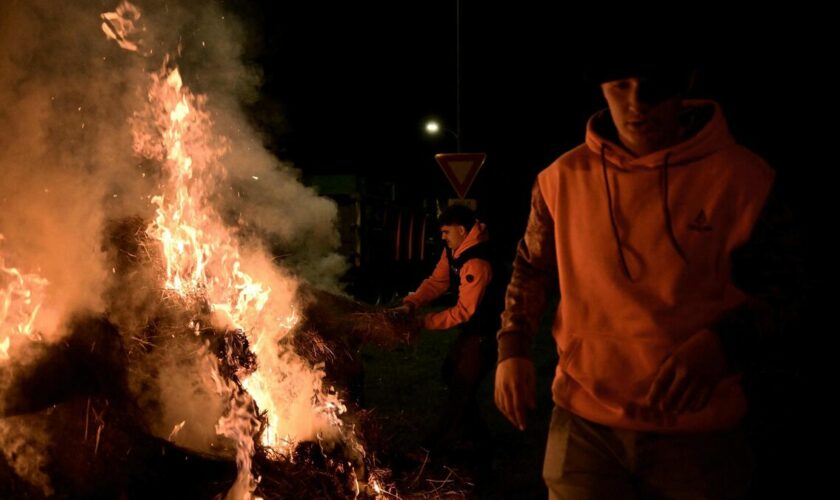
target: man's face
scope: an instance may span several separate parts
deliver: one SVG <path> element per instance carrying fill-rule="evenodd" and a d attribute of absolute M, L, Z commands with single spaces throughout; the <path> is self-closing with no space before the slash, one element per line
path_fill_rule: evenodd
<path fill-rule="evenodd" d="M 679 124 L 680 96 L 671 89 L 655 81 L 634 77 L 604 82 L 601 87 L 606 100 L 621 143 L 629 150 L 639 157 L 671 146 L 679 142 L 681 136 Z"/>
<path fill-rule="evenodd" d="M 446 243 L 449 249 L 456 250 L 466 238 L 467 232 L 466 227 L 459 225 L 441 225 L 441 237 Z"/>

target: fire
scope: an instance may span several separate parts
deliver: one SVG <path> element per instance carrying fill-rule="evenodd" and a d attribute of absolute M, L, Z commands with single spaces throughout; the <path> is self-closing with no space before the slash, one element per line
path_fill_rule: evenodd
<path fill-rule="evenodd" d="M 271 291 L 242 271 L 238 244 L 208 202 L 208 196 L 213 193 L 212 185 L 223 172 L 217 160 L 225 153 L 224 144 L 215 149 L 201 136 L 210 134 L 211 123 L 208 115 L 198 108 L 200 101 L 183 88 L 179 70 L 175 68 L 153 76 L 149 99 L 168 120 L 161 130 L 160 144 L 148 144 L 146 136 L 135 136 L 135 148 L 138 153 L 147 153 L 157 146 L 163 147 L 168 192 L 151 198 L 156 208 L 156 220 L 147 229 L 148 235 L 160 242 L 165 261 L 165 289 L 173 291 L 182 297 L 208 301 L 213 310 L 224 312 L 230 317 L 232 328 L 244 328 L 254 316 L 262 312 Z"/>
<path fill-rule="evenodd" d="M 214 374 L 218 392 L 229 398 L 229 409 L 216 426 L 217 432 L 234 440 L 237 445 L 237 464 L 241 473 L 231 494 L 236 498 L 248 498 L 256 487 L 256 480 L 250 475 L 250 461 L 254 451 L 254 437 L 259 430 L 258 409 L 269 413 L 269 428 L 263 434 L 267 446 L 279 446 L 277 409 L 281 403 L 272 398 L 272 380 L 278 376 L 272 370 L 277 354 L 276 344 L 295 324 L 293 310 L 286 304 L 287 314 L 265 310 L 271 295 L 271 288 L 259 282 L 243 269 L 241 251 L 232 231 L 225 225 L 210 203 L 214 184 L 225 175 L 219 158 L 226 152 L 224 140 L 212 145 L 211 117 L 202 109 L 203 98 L 194 96 L 184 87 L 178 69 L 165 67 L 160 73 L 153 75 L 149 96 L 149 111 L 159 134 L 149 136 L 141 126 L 135 136 L 135 152 L 161 160 L 164 168 L 163 193 L 153 197 L 152 202 L 156 207 L 156 217 L 146 230 L 147 235 L 159 243 L 165 266 L 163 288 L 183 300 L 213 313 L 214 327 L 222 331 L 244 331 L 250 344 L 257 347 L 258 372 L 253 375 L 255 383 L 243 382 L 244 391 Z"/>
<path fill-rule="evenodd" d="M 169 435 L 168 440 L 173 442 L 178 433 L 183 428 L 186 423 L 186 421 L 182 421 L 174 426 L 172 431 Z"/>
<path fill-rule="evenodd" d="M 41 340 L 35 326 L 43 304 L 46 289 L 49 284 L 47 280 L 34 273 L 23 273 L 12 267 L 6 267 L 5 259 L 0 253 L 0 362 L 4 361 L 9 359 L 9 350 L 13 341 L 22 338 L 33 340 Z M 0 243 L 4 238 L 0 233 Z"/>
<path fill-rule="evenodd" d="M 341 437 L 341 420 L 337 417 L 346 410 L 335 392 L 322 387 L 324 365 L 313 367 L 290 349 L 281 347 L 280 342 L 300 321 L 292 300 L 295 282 L 281 273 L 261 251 L 244 250 L 234 229 L 228 226 L 212 204 L 226 175 L 222 159 L 229 149 L 227 141 L 213 133 L 212 117 L 205 107 L 207 97 L 193 94 L 184 84 L 178 68 L 167 57 L 160 72 L 152 74 L 146 107 L 133 116 L 134 151 L 138 155 L 158 161 L 162 166 L 161 191 L 150 199 L 155 209 L 155 217 L 145 233 L 158 246 L 164 262 L 161 277 L 164 294 L 181 301 L 191 310 L 208 312 L 204 320 L 196 317 L 184 331 L 198 333 L 203 326 L 211 326 L 214 332 L 243 332 L 257 361 L 255 372 L 249 373 L 244 367 L 235 373 L 238 384 L 221 376 L 217 368 L 211 375 L 216 391 L 228 399 L 228 410 L 216 425 L 216 432 L 236 442 L 239 474 L 235 485 L 228 494 L 228 498 L 251 498 L 259 479 L 251 475 L 251 458 L 255 450 L 255 437 L 261 431 L 261 444 L 287 456 L 298 441 Z M 136 45 L 126 46 L 133 24 L 139 17 L 139 11 L 124 2 L 122 12 L 103 15 L 105 33 L 129 50 L 136 50 Z M 171 432 L 170 439 L 181 429 L 183 422 Z M 261 430 L 262 414 L 269 423 Z M 208 317 L 211 325 L 200 325 Z"/>
<path fill-rule="evenodd" d="M 144 178 L 153 166 L 159 170 L 145 179 L 158 181 L 146 207 L 147 218 L 130 217 L 131 259 L 116 259 L 103 303 L 109 308 L 90 310 L 61 310 L 55 297 L 65 291 L 61 276 L 33 253 L 21 262 L 0 247 L 0 364 L 16 351 L 16 344 L 28 340 L 49 342 L 63 313 L 78 312 L 95 321 L 96 331 L 107 337 L 109 343 L 81 347 L 80 363 L 105 357 L 108 363 L 101 371 L 103 380 L 118 362 L 116 388 L 131 391 L 131 396 L 151 394 L 148 405 L 121 405 L 129 399 L 115 398 L 120 417 L 142 418 L 136 432 L 149 432 L 182 446 L 206 446 L 217 456 L 228 456 L 234 446 L 238 477 L 226 498 L 252 499 L 260 480 L 250 467 L 257 449 L 270 448 L 267 458 L 307 461 L 310 451 L 319 447 L 293 449 L 302 441 L 319 442 L 325 456 L 330 453 L 329 441 L 342 440 L 335 453 L 341 457 L 311 466 L 332 468 L 345 479 L 345 488 L 363 467 L 364 451 L 340 417 L 346 410 L 336 390 L 324 384 L 325 365 L 306 360 L 294 351 L 289 336 L 301 328 L 303 307 L 295 303 L 297 281 L 276 265 L 266 250 L 245 240 L 228 214 L 218 211 L 219 199 L 228 194 L 225 157 L 231 150 L 228 140 L 216 134 L 207 96 L 192 94 L 173 58 L 168 57 L 147 78 L 148 91 L 131 117 L 134 155 L 151 161 L 142 162 Z M 125 1 L 113 12 L 101 14 L 103 33 L 131 53 L 125 57 L 150 57 L 137 33 L 143 33 L 140 11 Z M 261 166 L 251 178 L 267 185 L 287 176 L 270 174 Z M 122 293 L 111 294 L 111 287 L 136 293 L 138 303 L 121 304 Z M 122 229 L 123 210 L 135 208 L 130 204 L 106 213 Z M 91 331 L 83 321 L 78 328 L 70 321 L 68 333 L 81 336 Z M 92 453 L 119 446 L 98 448 L 105 420 L 100 420 Z M 123 160 L 119 140 L 106 159 Z M 172 402 L 188 407 L 183 415 L 164 406 Z M 54 287 L 40 274 L 44 274 L 28 261 L 40 261 Z M 160 303 L 148 299 L 148 291 L 160 292 Z M 40 349 L 50 356 L 64 354 L 62 349 Z M 145 246 L 142 258 L 133 255 L 138 243 Z M 124 249 L 112 239 L 104 242 L 122 253 Z M 134 196 L 149 183 L 124 191 Z M 132 72 L 151 67 L 145 63 L 130 66 Z M 93 190 L 90 197 L 98 205 L 102 193 Z M 186 401 L 197 394 L 208 405 Z M 97 252 L 100 241 L 84 241 Z M 99 150 L 84 150 L 85 157 L 99 155 Z M 112 392 L 102 391 L 105 407 Z M 155 269 L 137 269 L 151 261 Z M 149 336 L 133 334 L 147 327 Z M 89 410 L 84 415 L 87 438 Z M 138 236 L 137 220 L 145 220 Z M 98 296 L 101 289 L 82 291 Z M 134 386 L 136 373 L 144 377 Z M 214 432 L 231 440 L 215 439 Z M 56 209 L 47 215 L 62 217 Z M 107 430 L 101 437 L 108 444 Z"/>
<path fill-rule="evenodd" d="M 208 114 L 201 109 L 203 99 L 193 96 L 183 85 L 178 69 L 165 69 L 153 76 L 149 96 L 151 105 L 166 120 L 158 120 L 160 144 L 150 143 L 147 134 L 135 134 L 135 150 L 141 154 L 153 151 L 166 154 L 162 158 L 167 178 L 164 193 L 153 197 L 152 202 L 156 207 L 156 219 L 147 229 L 147 234 L 159 243 L 165 263 L 163 288 L 184 300 L 196 302 L 212 311 L 214 327 L 221 330 L 241 330 L 245 333 L 259 361 L 259 370 L 243 383 L 261 410 L 268 410 L 274 424 L 264 435 L 263 445 L 278 446 L 282 444 L 277 438 L 277 403 L 271 398 L 272 380 L 278 377 L 273 371 L 273 360 L 281 355 L 276 343 L 296 325 L 298 318 L 291 304 L 272 303 L 272 311 L 265 310 L 271 298 L 272 287 L 265 286 L 244 270 L 239 244 L 209 202 L 213 185 L 225 173 L 219 159 L 226 152 L 223 141 L 217 146 L 210 145 L 212 123 Z"/>

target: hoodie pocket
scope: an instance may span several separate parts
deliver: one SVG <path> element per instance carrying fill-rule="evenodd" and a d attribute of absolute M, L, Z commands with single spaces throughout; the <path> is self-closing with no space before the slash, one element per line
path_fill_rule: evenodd
<path fill-rule="evenodd" d="M 623 408 L 630 402 L 639 402 L 644 399 L 659 367 L 671 351 L 670 345 L 658 342 L 634 339 L 602 337 L 571 337 L 561 361 L 561 371 L 567 377 L 604 404 L 618 408 Z"/>

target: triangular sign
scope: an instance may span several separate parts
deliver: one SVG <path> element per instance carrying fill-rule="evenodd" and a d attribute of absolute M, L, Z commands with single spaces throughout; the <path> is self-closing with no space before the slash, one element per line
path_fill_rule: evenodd
<path fill-rule="evenodd" d="M 436 160 L 440 166 L 456 192 L 461 199 L 465 198 L 467 193 L 486 159 L 486 153 L 446 153 L 434 155 Z"/>

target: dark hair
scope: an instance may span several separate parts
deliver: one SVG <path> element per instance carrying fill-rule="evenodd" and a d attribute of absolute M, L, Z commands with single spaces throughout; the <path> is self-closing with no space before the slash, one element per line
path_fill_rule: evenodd
<path fill-rule="evenodd" d="M 438 221 L 441 226 L 448 225 L 460 225 L 469 230 L 474 224 L 476 219 L 475 214 L 471 209 L 463 205 L 456 205 L 458 204 L 450 206 L 444 210 L 438 218 Z"/>
<path fill-rule="evenodd" d="M 606 82 L 634 77 L 640 79 L 639 99 L 649 103 L 654 104 L 674 96 L 687 96 L 691 90 L 695 76 L 695 71 L 689 67 L 659 67 L 655 65 L 635 64 L 631 62 L 624 64 L 618 64 L 591 69 L 588 75 L 591 84 L 599 85 Z"/>
<path fill-rule="evenodd" d="M 634 77 L 647 81 L 663 95 L 685 94 L 691 87 L 696 71 L 702 66 L 701 53 L 694 43 L 680 38 L 681 42 L 667 43 L 659 36 L 634 36 L 619 29 L 609 40 L 612 47 L 585 63 L 584 68 L 585 77 L 589 84 L 599 85 L 606 82 Z"/>

